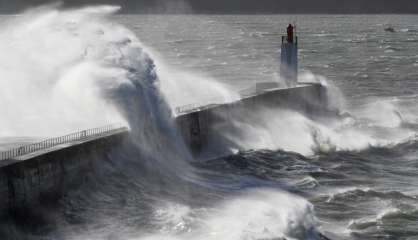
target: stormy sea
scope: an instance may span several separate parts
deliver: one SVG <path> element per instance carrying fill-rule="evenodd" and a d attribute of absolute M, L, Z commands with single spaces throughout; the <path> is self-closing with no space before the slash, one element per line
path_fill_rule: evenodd
<path fill-rule="evenodd" d="M 121 122 L 130 128 L 130 142 L 111 150 L 90 175 L 82 186 L 65 194 L 56 205 L 41 207 L 35 217 L 24 219 L 5 219 L 0 224 L 0 239 L 88 239 L 95 240 L 198 239 L 235 240 L 314 239 L 418 239 L 418 15 L 121 15 L 115 6 L 99 6 L 80 9 L 60 10 L 53 7 L 42 7 L 17 15 L 0 16 L 0 151 L 48 136 L 57 136 L 80 129 L 86 129 L 112 122 Z M 289 23 L 295 24 L 299 42 L 299 82 L 320 82 L 328 88 L 330 103 L 340 110 L 340 118 L 314 120 L 300 113 L 284 109 L 261 109 L 231 120 L 235 126 L 233 131 L 224 130 L 220 133 L 232 144 L 212 151 L 211 157 L 197 158 L 192 155 L 183 142 L 173 121 L 177 108 L 189 104 L 227 103 L 239 99 L 239 92 L 260 81 L 273 81 L 284 84 L 279 74 L 281 36 Z"/>

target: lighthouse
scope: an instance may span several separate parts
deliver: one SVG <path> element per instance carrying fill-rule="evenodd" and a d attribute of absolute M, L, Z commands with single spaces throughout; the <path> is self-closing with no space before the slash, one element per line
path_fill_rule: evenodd
<path fill-rule="evenodd" d="M 295 33 L 295 29 L 290 23 L 287 29 L 287 36 L 282 36 L 281 55 L 280 75 L 282 80 L 286 82 L 287 87 L 291 87 L 297 85 L 298 79 L 298 39 Z"/>

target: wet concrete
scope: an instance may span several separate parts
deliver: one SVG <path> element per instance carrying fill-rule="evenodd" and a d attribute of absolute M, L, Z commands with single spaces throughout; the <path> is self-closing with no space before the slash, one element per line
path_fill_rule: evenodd
<path fill-rule="evenodd" d="M 55 202 L 63 196 L 68 191 L 76 188 L 85 182 L 87 174 L 93 170 L 95 162 L 98 160 L 106 159 L 107 154 L 116 146 L 120 145 L 127 138 L 129 133 L 127 129 L 120 129 L 98 136 L 92 137 L 57 146 L 12 159 L 0 161 L 0 216 L 14 215 L 25 216 L 33 209 L 43 204 Z"/>

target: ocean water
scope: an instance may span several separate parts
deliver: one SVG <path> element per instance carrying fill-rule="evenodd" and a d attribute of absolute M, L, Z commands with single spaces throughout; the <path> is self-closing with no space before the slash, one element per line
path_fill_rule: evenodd
<path fill-rule="evenodd" d="M 19 95 L 12 97 L 3 91 L 0 106 L 17 113 L 0 121 L 2 136 L 22 136 L 21 126 L 25 126 L 26 137 L 60 133 L 59 129 L 74 129 L 101 123 L 98 113 L 104 110 L 107 122 L 124 118 L 131 128 L 133 136 L 130 143 L 112 151 L 85 185 L 67 195 L 55 206 L 42 209 L 38 218 L 30 219 L 22 226 L 11 221 L 4 221 L 0 227 L 0 236 L 4 239 L 226 239 L 418 239 L 418 140 L 416 136 L 418 128 L 418 16 L 400 15 L 177 15 L 113 15 L 113 8 L 94 8 L 81 10 L 62 11 L 43 9 L 17 17 L 3 16 L 7 28 L 2 32 L 0 41 L 7 42 L 12 36 L 18 40 L 9 46 L 6 57 L 0 57 L 1 72 L 15 80 L 16 85 L 28 84 L 36 72 L 39 76 L 35 81 L 43 86 L 41 90 L 29 84 L 43 104 L 33 105 L 29 113 L 21 106 L 33 100 Z M 281 37 L 288 22 L 296 22 L 299 40 L 300 81 L 319 81 L 327 85 L 332 93 L 331 101 L 347 114 L 343 119 L 315 122 L 300 114 L 281 109 L 261 109 L 244 121 L 235 118 L 240 134 L 226 135 L 240 148 L 231 150 L 230 156 L 203 161 L 192 158 L 183 147 L 167 114 L 168 109 L 195 102 L 226 101 L 236 98 L 236 92 L 246 88 L 258 81 L 281 81 L 278 75 Z M 54 122 L 63 117 L 52 114 L 63 106 L 69 111 L 61 124 L 43 128 L 39 121 Z M 10 92 L 21 89 L 3 79 L 0 86 Z M 52 100 L 59 103 L 45 109 L 45 103 Z M 101 94 L 94 94 L 84 89 L 100 89 Z M 19 115 L 24 116 L 16 125 L 12 118 Z M 30 67 L 35 62 L 41 66 L 41 70 Z M 21 61 L 27 55 L 37 60 Z M 32 38 L 28 40 L 24 33 L 30 31 Z M 388 27 L 393 27 L 395 32 L 384 31 Z"/>
<path fill-rule="evenodd" d="M 418 73 L 418 17 L 414 15 L 301 15 L 294 16 L 276 15 L 234 15 L 160 16 L 146 15 L 117 17 L 118 21 L 131 28 L 145 44 L 159 52 L 167 63 L 173 66 L 202 74 L 235 88 L 242 89 L 258 81 L 278 80 L 280 45 L 280 40 L 288 23 L 296 23 L 300 47 L 300 74 L 302 79 L 324 78 L 338 88 L 344 97 L 336 100 L 343 109 L 363 119 L 343 124 L 336 132 L 343 135 L 335 138 L 329 137 L 331 145 L 335 145 L 337 150 L 305 156 L 304 148 L 297 145 L 308 145 L 304 139 L 309 137 L 302 133 L 291 136 L 280 126 L 267 126 L 278 136 L 258 138 L 259 132 L 252 132 L 256 140 L 245 146 L 252 151 L 239 153 L 229 158 L 210 161 L 198 166 L 206 171 L 210 169 L 217 173 L 210 179 L 222 176 L 236 180 L 239 189 L 265 186 L 274 186 L 287 192 L 294 192 L 314 205 L 316 219 L 325 235 L 333 239 L 418 239 L 417 212 L 417 173 L 416 128 Z M 398 117 L 393 114 L 398 110 L 404 121 L 412 124 L 402 124 Z M 273 124 L 287 124 L 287 121 L 272 119 Z M 284 152 L 278 149 L 287 148 L 297 153 Z M 261 237 L 241 237 L 241 239 L 265 239 Z M 341 133 L 354 126 L 355 132 Z M 395 28 L 395 32 L 384 31 L 389 27 Z M 247 178 L 255 178 L 255 183 Z"/>
<path fill-rule="evenodd" d="M 416 92 L 414 84 L 417 77 L 416 65 L 417 55 L 417 17 L 413 15 L 324 15 L 229 15 L 209 16 L 205 15 L 189 16 L 165 16 L 146 15 L 142 16 L 118 16 L 116 19 L 133 30 L 146 45 L 156 49 L 170 65 L 201 73 L 236 87 L 241 87 L 259 81 L 277 80 L 279 69 L 279 62 L 281 38 L 288 23 L 296 23 L 300 46 L 300 71 L 324 76 L 339 87 L 349 102 L 370 97 L 386 97 L 412 95 Z M 395 33 L 384 31 L 388 27 L 394 27 Z"/>

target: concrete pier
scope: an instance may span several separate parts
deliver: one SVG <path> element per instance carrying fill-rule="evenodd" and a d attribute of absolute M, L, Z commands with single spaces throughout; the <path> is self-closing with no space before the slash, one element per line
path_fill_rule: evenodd
<path fill-rule="evenodd" d="M 275 88 L 262 90 L 246 91 L 240 100 L 234 102 L 223 104 L 212 104 L 201 106 L 195 105 L 191 108 L 182 107 L 178 109 L 176 121 L 180 131 L 186 144 L 191 150 L 194 155 L 198 155 L 203 149 L 207 145 L 208 141 L 216 131 L 218 125 L 230 124 L 233 121 L 232 116 L 239 116 L 241 112 L 251 113 L 263 108 L 276 109 L 287 109 L 298 112 L 308 117 L 323 116 L 330 114 L 337 115 L 337 111 L 328 108 L 328 103 L 327 88 L 319 84 L 303 84 L 290 88 Z"/>
<path fill-rule="evenodd" d="M 54 202 L 71 189 L 75 188 L 85 182 L 88 173 L 94 171 L 94 164 L 99 159 L 105 159 L 112 148 L 121 144 L 129 136 L 129 131 L 126 127 L 114 126 L 105 126 L 105 127 L 86 130 L 19 147 L 0 153 L 0 216 L 4 216 L 9 214 L 23 216 L 31 209 L 36 209 L 36 206 Z M 218 141 L 217 128 L 219 124 L 228 126 L 241 111 L 248 113 L 255 112 L 260 108 L 281 109 L 289 109 L 302 113 L 307 116 L 322 115 L 331 112 L 328 108 L 327 89 L 319 84 L 300 84 L 291 88 L 283 88 L 257 87 L 241 93 L 241 99 L 234 102 L 222 104 L 208 104 L 201 106 L 195 104 L 178 108 L 175 120 L 186 144 L 194 155 L 198 155 L 208 147 L 209 140 Z"/>
<path fill-rule="evenodd" d="M 24 216 L 30 208 L 34 208 L 38 205 L 44 203 L 52 202 L 58 199 L 70 189 L 77 187 L 85 181 L 87 173 L 92 170 L 93 162 L 97 159 L 101 159 L 105 158 L 107 153 L 115 146 L 121 143 L 128 136 L 128 129 L 124 127 L 107 126 L 100 128 L 91 129 L 56 138 L 48 139 L 44 141 L 17 148 L 0 154 L 4 158 L 8 157 L 0 162 L 0 216 L 5 216 L 10 214 L 15 215 Z"/>

